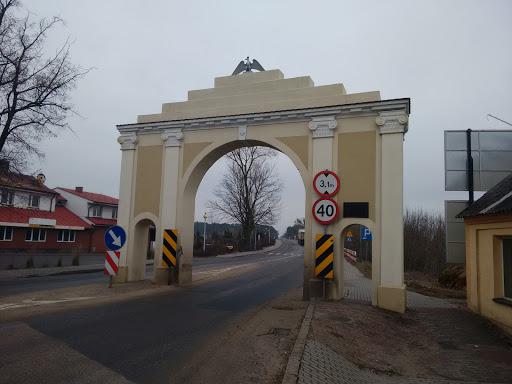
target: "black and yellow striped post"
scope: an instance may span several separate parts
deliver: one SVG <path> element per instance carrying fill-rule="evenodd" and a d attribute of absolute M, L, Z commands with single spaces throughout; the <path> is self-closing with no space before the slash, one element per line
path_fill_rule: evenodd
<path fill-rule="evenodd" d="M 177 243 L 177 235 L 178 231 L 173 229 L 164 230 L 163 243 L 162 266 L 166 266 L 170 268 L 172 267 L 176 267 Z"/>
<path fill-rule="evenodd" d="M 333 235 L 325 234 L 316 234 L 316 260 L 315 275 L 316 277 L 332 279 L 333 277 Z"/>

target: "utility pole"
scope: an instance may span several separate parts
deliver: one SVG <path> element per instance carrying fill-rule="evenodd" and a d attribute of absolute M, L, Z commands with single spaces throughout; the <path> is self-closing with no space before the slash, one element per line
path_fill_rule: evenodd
<path fill-rule="evenodd" d="M 204 253 L 205 251 L 206 235 L 206 223 L 207 215 L 208 214 L 204 213 L 204 231 L 203 248 Z"/>
<path fill-rule="evenodd" d="M 362 236 L 363 226 L 361 225 L 359 225 L 359 253 L 362 254 Z M 366 261 L 366 260 L 367 259 L 363 260 Z"/>
<path fill-rule="evenodd" d="M 472 149 L 471 134 L 472 130 L 468 129 L 466 132 L 467 150 L 467 185 L 469 196 L 468 206 L 474 203 L 474 193 L 473 166 Z"/>

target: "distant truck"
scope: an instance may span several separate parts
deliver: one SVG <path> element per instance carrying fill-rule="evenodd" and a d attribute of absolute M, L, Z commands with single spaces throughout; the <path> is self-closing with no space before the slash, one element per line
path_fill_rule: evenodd
<path fill-rule="evenodd" d="M 305 229 L 299 229 L 298 232 L 298 244 L 302 246 L 304 246 L 304 243 Z"/>

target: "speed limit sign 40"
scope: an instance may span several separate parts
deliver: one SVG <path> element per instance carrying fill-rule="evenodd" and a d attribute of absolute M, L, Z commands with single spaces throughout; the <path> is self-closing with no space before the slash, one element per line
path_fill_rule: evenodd
<path fill-rule="evenodd" d="M 338 214 L 338 205 L 333 199 L 329 198 L 320 198 L 314 203 L 312 210 L 315 220 L 322 224 L 329 224 L 333 222 L 337 218 Z"/>

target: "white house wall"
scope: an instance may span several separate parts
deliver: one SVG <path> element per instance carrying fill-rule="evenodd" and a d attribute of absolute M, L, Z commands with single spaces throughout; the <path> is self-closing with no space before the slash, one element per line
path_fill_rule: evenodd
<path fill-rule="evenodd" d="M 36 192 L 31 192 L 16 190 L 14 194 L 13 201 L 13 206 L 20 208 L 28 208 L 29 204 L 30 195 L 39 196 L 40 201 L 39 202 L 39 210 L 44 211 L 55 211 L 55 206 L 56 198 L 53 199 L 53 205 L 52 202 L 52 196 L 48 195 L 44 195 Z"/>
<path fill-rule="evenodd" d="M 91 202 L 84 198 L 68 192 L 58 188 L 54 189 L 63 197 L 67 200 L 66 204 L 66 208 L 78 216 L 83 218 L 88 216 L 88 202 Z"/>

